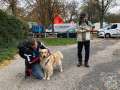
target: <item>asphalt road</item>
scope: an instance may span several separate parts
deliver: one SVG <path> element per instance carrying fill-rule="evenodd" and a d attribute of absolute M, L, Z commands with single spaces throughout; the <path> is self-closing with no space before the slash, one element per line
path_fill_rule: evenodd
<path fill-rule="evenodd" d="M 88 68 L 83 67 L 85 66 L 79 67 L 81 68 L 76 67 L 77 61 L 77 49 L 76 45 L 66 46 L 62 46 L 50 47 L 52 51 L 53 50 L 61 50 L 64 56 L 63 65 L 64 71 L 65 72 L 61 73 L 57 70 L 57 67 L 54 71 L 54 74 L 51 79 L 50 81 L 42 80 L 37 80 L 34 78 L 29 78 L 25 80 L 24 77 L 24 60 L 17 56 L 15 58 L 11 64 L 3 69 L 0 70 L 0 90 L 120 90 L 119 87 L 120 86 L 119 81 L 120 81 L 119 77 L 120 72 L 119 68 L 120 64 L 119 59 L 120 53 L 120 49 L 119 44 L 120 46 L 119 40 L 113 39 L 103 40 L 105 39 L 95 39 L 91 41 L 91 46 L 90 65 L 92 67 Z M 112 83 L 113 79 L 115 79 L 114 82 L 113 81 Z"/>

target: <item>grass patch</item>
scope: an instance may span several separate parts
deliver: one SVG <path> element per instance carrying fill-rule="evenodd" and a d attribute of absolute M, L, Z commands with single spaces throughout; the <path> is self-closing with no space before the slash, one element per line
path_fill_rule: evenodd
<path fill-rule="evenodd" d="M 0 63 L 4 61 L 5 60 L 11 60 L 15 54 L 16 54 L 17 50 L 16 48 L 8 48 L 0 50 Z"/>
<path fill-rule="evenodd" d="M 41 41 L 46 45 L 51 46 L 55 46 L 66 45 L 75 44 L 76 43 L 76 39 L 74 38 L 41 38 L 40 41 Z"/>
<path fill-rule="evenodd" d="M 74 38 L 42 38 L 38 40 L 42 41 L 45 45 L 50 46 L 54 46 L 67 45 L 75 44 L 76 43 L 76 39 Z M 9 44 L 9 48 L 0 48 L 0 63 L 1 63 L 6 60 L 11 60 L 13 57 L 17 52 L 17 47 L 16 49 L 17 44 L 15 42 L 15 45 L 11 47 Z"/>
<path fill-rule="evenodd" d="M 22 39 L 20 40 L 15 40 L 13 43 L 12 41 L 8 43 L 4 43 L 1 45 L 0 46 L 0 64 L 6 62 L 4 61 L 9 61 L 13 59 L 14 55 L 16 54 L 18 50 L 17 47 L 19 43 Z"/>

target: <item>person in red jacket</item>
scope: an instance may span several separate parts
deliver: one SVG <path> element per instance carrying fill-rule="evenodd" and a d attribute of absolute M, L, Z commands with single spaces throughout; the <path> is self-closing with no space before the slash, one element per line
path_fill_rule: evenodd
<path fill-rule="evenodd" d="M 61 16 L 57 15 L 56 15 L 54 19 L 54 24 L 63 24 L 64 22 Z"/>

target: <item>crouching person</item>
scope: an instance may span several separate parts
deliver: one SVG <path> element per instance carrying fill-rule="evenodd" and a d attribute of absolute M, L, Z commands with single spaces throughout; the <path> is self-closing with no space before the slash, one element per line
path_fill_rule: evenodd
<path fill-rule="evenodd" d="M 42 77 L 44 76 L 42 67 L 40 65 L 40 55 L 39 50 L 42 49 L 46 49 L 46 47 L 43 43 L 39 42 L 34 39 L 31 40 L 31 44 L 32 58 L 31 66 L 32 68 L 32 73 L 36 78 L 40 79 L 44 78 Z"/>
<path fill-rule="evenodd" d="M 46 49 L 46 48 L 42 43 L 35 40 L 35 39 L 32 39 L 28 40 L 24 42 L 20 45 L 19 46 L 18 45 L 19 51 L 20 56 L 24 58 L 25 60 L 25 77 L 33 75 L 34 77 L 41 80 L 42 78 L 43 80 L 43 71 L 41 66 L 40 65 L 40 57 L 39 59 L 40 56 L 39 49 Z"/>

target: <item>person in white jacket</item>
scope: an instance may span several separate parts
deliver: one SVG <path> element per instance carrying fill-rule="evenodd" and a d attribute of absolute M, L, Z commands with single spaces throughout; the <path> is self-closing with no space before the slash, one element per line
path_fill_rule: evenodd
<path fill-rule="evenodd" d="M 90 34 L 92 26 L 90 24 L 86 17 L 86 14 L 85 13 L 81 13 L 80 15 L 78 28 L 77 29 L 77 36 L 78 48 L 77 46 L 78 50 L 78 62 L 77 66 L 79 67 L 82 66 L 82 49 L 84 45 L 85 49 L 85 58 L 84 65 L 85 67 L 89 67 L 88 61 L 89 61 L 90 46 L 90 44 L 91 34 Z"/>

